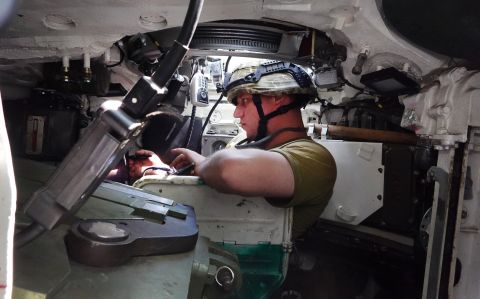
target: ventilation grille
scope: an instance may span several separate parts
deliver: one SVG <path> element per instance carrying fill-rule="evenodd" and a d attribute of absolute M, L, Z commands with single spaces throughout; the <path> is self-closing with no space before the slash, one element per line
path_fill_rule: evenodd
<path fill-rule="evenodd" d="M 265 30 L 240 28 L 236 27 L 214 27 L 206 26 L 204 27 L 198 27 L 193 38 L 190 46 L 191 48 L 207 50 L 219 49 L 238 50 L 245 50 L 258 52 L 275 53 L 278 51 L 282 35 L 278 32 L 274 32 Z"/>

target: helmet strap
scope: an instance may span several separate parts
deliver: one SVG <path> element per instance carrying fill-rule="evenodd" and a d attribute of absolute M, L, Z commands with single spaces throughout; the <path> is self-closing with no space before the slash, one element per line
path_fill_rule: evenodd
<path fill-rule="evenodd" d="M 253 103 L 255 104 L 259 118 L 259 122 L 257 130 L 257 133 L 255 138 L 254 141 L 257 141 L 265 137 L 267 132 L 267 124 L 268 120 L 265 115 L 263 109 L 261 101 L 261 96 L 258 94 L 253 94 L 252 97 Z"/>
<path fill-rule="evenodd" d="M 274 117 L 285 113 L 292 109 L 302 106 L 298 101 L 294 101 L 286 105 L 281 106 L 277 110 L 273 111 L 267 115 L 265 115 L 262 107 L 261 98 L 260 94 L 253 94 L 252 97 L 253 102 L 256 106 L 259 117 L 259 122 L 256 136 L 254 140 L 255 141 L 262 139 L 267 136 L 267 124 L 270 119 Z"/>

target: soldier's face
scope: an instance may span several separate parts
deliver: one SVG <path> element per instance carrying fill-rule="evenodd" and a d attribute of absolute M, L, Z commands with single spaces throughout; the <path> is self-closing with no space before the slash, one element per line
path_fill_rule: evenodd
<path fill-rule="evenodd" d="M 259 118 L 257 110 L 253 102 L 253 98 L 251 94 L 243 93 L 237 96 L 237 104 L 233 116 L 240 119 L 240 124 L 242 128 L 246 131 L 247 138 L 251 139 L 256 136 Z"/>
<path fill-rule="evenodd" d="M 257 135 L 258 124 L 260 119 L 257 109 L 253 101 L 253 95 L 246 93 L 242 93 L 237 96 L 237 105 L 234 112 L 234 117 L 240 119 L 240 124 L 242 128 L 246 131 L 247 138 L 252 139 Z M 268 100 L 271 97 L 265 96 L 261 96 L 262 100 L 262 107 L 265 115 L 269 113 L 272 109 L 269 106 L 270 104 Z"/>

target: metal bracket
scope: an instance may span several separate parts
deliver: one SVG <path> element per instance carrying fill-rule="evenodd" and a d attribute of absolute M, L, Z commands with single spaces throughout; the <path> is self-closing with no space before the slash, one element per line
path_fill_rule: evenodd
<path fill-rule="evenodd" d="M 96 189 L 93 195 L 103 200 L 108 201 L 132 208 L 134 209 L 134 215 L 156 220 L 157 221 L 164 221 L 165 217 L 168 216 L 180 219 L 185 219 L 187 216 L 185 209 L 178 207 L 172 200 L 152 194 L 118 183 L 107 181 L 105 181 Z"/>
<path fill-rule="evenodd" d="M 433 166 L 429 170 L 427 176 L 427 180 L 438 182 L 439 186 L 438 198 L 434 202 L 432 209 L 431 233 L 429 239 L 427 256 L 427 260 L 424 279 L 423 299 L 434 299 L 438 298 L 443 261 L 443 254 L 444 250 L 447 221 L 449 198 L 449 176 L 446 171 L 438 167 Z"/>

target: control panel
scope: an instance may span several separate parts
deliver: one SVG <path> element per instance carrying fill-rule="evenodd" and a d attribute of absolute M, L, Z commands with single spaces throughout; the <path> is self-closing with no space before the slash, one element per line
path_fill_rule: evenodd
<path fill-rule="evenodd" d="M 191 80 L 190 87 L 190 98 L 193 106 L 205 107 L 209 105 L 208 96 L 208 81 L 205 75 L 204 76 L 201 72 L 197 72 L 192 78 Z"/>

